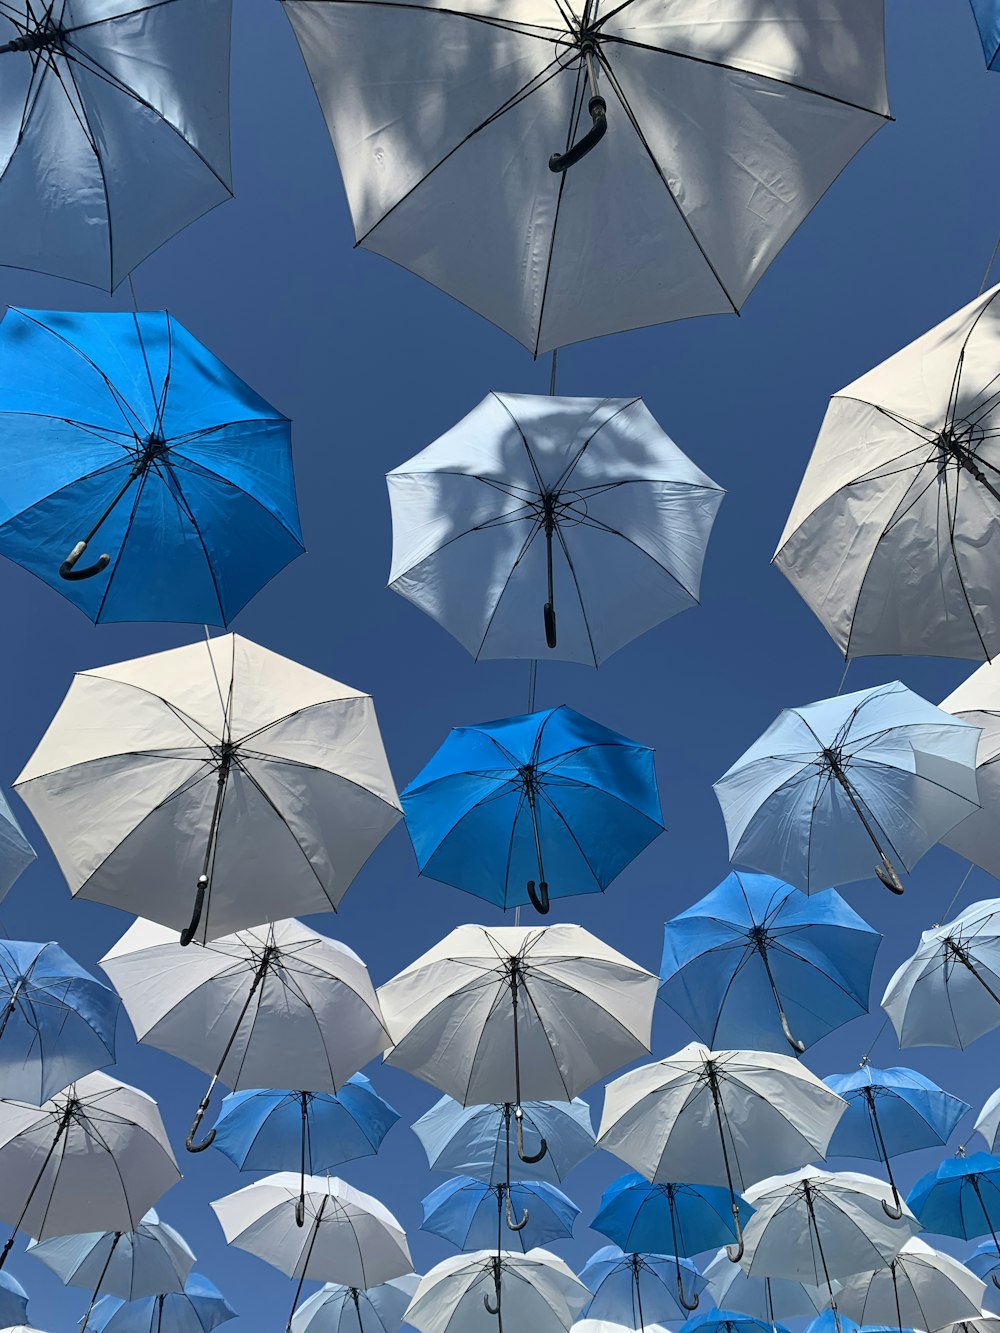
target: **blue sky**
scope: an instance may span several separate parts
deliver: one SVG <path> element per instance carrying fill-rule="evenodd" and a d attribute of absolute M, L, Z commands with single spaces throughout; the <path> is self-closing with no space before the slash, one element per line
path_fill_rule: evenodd
<path fill-rule="evenodd" d="M 561 900 L 557 917 L 580 922 L 655 972 L 664 920 L 710 890 L 727 871 L 724 826 L 710 785 L 783 708 L 835 693 L 844 667 L 831 641 L 770 561 L 830 394 L 975 296 L 1000 223 L 995 144 L 1000 106 L 1000 76 L 987 74 L 967 0 L 887 0 L 890 99 L 895 117 L 856 158 L 767 273 L 739 318 L 711 318 L 616 336 L 565 350 L 559 361 L 559 391 L 591 395 L 641 394 L 662 426 L 727 492 L 708 554 L 700 607 L 656 629 L 594 670 L 546 664 L 539 670 L 538 705 L 565 703 L 655 748 L 668 831 L 623 874 L 605 897 Z M 384 473 L 445 431 L 492 389 L 545 393 L 550 366 L 409 273 L 355 249 L 333 151 L 290 29 L 275 0 L 237 0 L 234 32 L 233 111 L 236 198 L 165 246 L 134 274 L 141 307 L 164 306 L 291 419 L 307 554 L 281 574 L 234 623 L 238 632 L 374 695 L 397 786 L 401 789 L 453 726 L 524 711 L 528 666 L 518 662 L 474 663 L 446 633 L 385 587 L 391 545 Z M 179 626 L 92 626 L 64 600 L 13 566 L 0 563 L 0 594 L 5 616 L 0 777 L 12 781 L 55 711 L 75 671 L 191 641 L 202 631 Z M 207 1201 L 247 1183 L 220 1154 L 185 1155 L 182 1140 L 205 1080 L 179 1061 L 135 1044 L 123 1019 L 118 1072 L 158 1097 L 186 1177 L 159 1206 L 242 1315 L 233 1331 L 283 1327 L 292 1287 L 277 1271 L 225 1245 Z M 338 914 L 315 923 L 359 951 L 380 983 L 460 922 L 499 922 L 500 913 L 454 890 L 418 877 L 404 828 L 396 828 L 357 879 Z M 408 1229 L 421 1270 L 452 1251 L 418 1232 L 419 1199 L 436 1184 L 408 1127 L 437 1094 L 391 1069 L 373 1069 L 376 1084 L 403 1115 L 378 1158 L 347 1165 L 343 1176 L 384 1199 Z M 2 925 L 12 938 L 56 938 L 90 966 L 129 923 L 115 911 L 73 900 L 22 806 L 17 809 L 42 855 L 0 906 Z M 898 900 L 872 880 L 846 889 L 846 899 L 886 936 L 876 966 L 873 998 L 925 928 L 942 918 L 965 869 L 959 858 L 941 849 L 927 856 Z M 890 1029 L 873 1046 L 876 1063 L 910 1062 L 978 1105 L 997 1084 L 998 1033 L 967 1052 L 897 1052 Z M 898 678 L 936 702 L 973 668 L 958 662 L 870 660 L 851 666 L 847 689 Z M 0 271 L 2 302 L 43 308 L 124 308 L 127 300 L 38 276 Z M 85 1302 L 24 1255 L 21 1241 L 9 1266 L 28 1288 L 36 1327 L 64 1330 Z M 567 1190 L 584 1209 L 576 1241 L 556 1248 L 578 1267 L 603 1241 L 584 1227 L 620 1164 L 601 1153 L 568 1178 Z M 879 1010 L 813 1047 L 806 1062 L 820 1073 L 850 1070 L 873 1044 L 882 1019 Z M 658 1004 L 653 1052 L 669 1055 L 692 1035 Z M 994 881 L 974 871 L 958 906 L 995 893 Z M 898 1164 L 901 1184 L 933 1163 L 921 1155 Z"/>

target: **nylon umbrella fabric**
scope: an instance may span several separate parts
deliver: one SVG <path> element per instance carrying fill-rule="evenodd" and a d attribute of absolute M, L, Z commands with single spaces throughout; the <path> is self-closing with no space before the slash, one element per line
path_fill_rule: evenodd
<path fill-rule="evenodd" d="M 654 1183 L 637 1173 L 627 1173 L 603 1190 L 599 1209 L 590 1227 L 606 1236 L 625 1251 L 646 1253 L 666 1250 L 677 1255 L 690 1256 L 736 1240 L 729 1192 L 725 1188 L 677 1182 Z M 742 1198 L 736 1198 L 740 1221 L 744 1226 L 753 1210 Z"/>
<path fill-rule="evenodd" d="M 973 1128 L 986 1140 L 988 1151 L 994 1154 L 1000 1138 L 1000 1088 L 987 1099 L 977 1117 Z"/>
<path fill-rule="evenodd" d="M 22 873 L 36 858 L 36 853 L 25 837 L 12 811 L 4 793 L 0 790 L 0 901 L 4 897 Z"/>
<path fill-rule="evenodd" d="M 8 1273 L 4 1272 L 0 1274 L 0 1320 L 5 1328 L 13 1321 L 22 1326 L 27 1318 L 28 1296 L 21 1284 Z"/>
<path fill-rule="evenodd" d="M 617 875 L 664 830 L 652 751 L 564 706 L 454 730 L 401 796 L 406 822 L 421 873 L 462 889 L 504 908 L 531 903 L 541 912 L 549 911 L 549 898 L 604 891 Z"/>
<path fill-rule="evenodd" d="M 977 755 L 977 783 L 981 808 L 970 815 L 944 836 L 943 844 L 996 877 L 1000 877 L 1000 855 L 994 833 L 1000 814 L 1000 715 L 1000 669 L 987 662 L 955 689 L 940 705 L 942 709 L 981 729 Z"/>
<path fill-rule="evenodd" d="M 583 339 L 700 314 L 737 312 L 771 261 L 835 178 L 887 117 L 881 6 L 771 4 L 766 19 L 744 0 L 697 0 L 665 13 L 658 0 L 567 6 L 544 0 L 346 4 L 287 0 L 285 6 L 326 118 L 343 177 L 358 243 L 412 270 L 508 332 L 535 354 Z M 432 97 L 447 113 L 428 117 L 424 97 Z M 519 161 L 517 188 L 512 190 L 507 166 Z M 792 192 L 764 183 L 795 180 Z M 421 70 L 420 93 L 411 80 Z"/>
<path fill-rule="evenodd" d="M 703 1269 L 708 1286 L 708 1293 L 717 1307 L 741 1311 L 750 1316 L 768 1323 L 798 1317 L 815 1318 L 828 1306 L 828 1292 L 820 1287 L 790 1279 L 749 1277 L 739 1265 L 733 1263 L 722 1248 Z"/>
<path fill-rule="evenodd" d="M 888 1265 L 843 1279 L 836 1295 L 837 1308 L 862 1325 L 878 1324 L 915 1327 L 933 1333 L 958 1320 L 978 1317 L 985 1290 L 984 1284 L 957 1260 L 914 1237 L 907 1241 Z"/>
<path fill-rule="evenodd" d="M 109 0 L 59 0 L 39 6 L 28 0 L 5 0 L 0 18 L 0 57 L 5 91 L 0 106 L 0 263 L 114 290 L 141 261 L 181 229 L 231 196 L 229 93 L 231 0 Z"/>
<path fill-rule="evenodd" d="M 767 1328 L 773 1333 L 789 1333 L 780 1325 L 776 1325 L 771 1321 L 762 1321 L 736 1310 L 714 1308 L 700 1313 L 690 1318 L 680 1326 L 683 1333 L 766 1333 Z"/>
<path fill-rule="evenodd" d="M 0 1080 L 5 1098 L 40 1105 L 77 1079 L 115 1061 L 115 1034 L 120 1002 L 116 995 L 71 958 L 58 944 L 0 939 Z"/>
<path fill-rule="evenodd" d="M 171 1292 L 125 1302 L 113 1296 L 104 1296 L 96 1304 L 82 1333 L 205 1333 L 236 1317 L 237 1313 L 214 1284 L 202 1275 L 192 1273 L 181 1292 Z"/>
<path fill-rule="evenodd" d="M 991 1239 L 981 1243 L 964 1260 L 965 1266 L 977 1276 L 985 1284 L 984 1308 L 993 1311 L 1000 1311 L 1000 1254 Z"/>
<path fill-rule="evenodd" d="M 235 635 L 227 635 L 76 675 L 62 706 L 17 781 L 17 789 L 45 833 L 73 894 L 127 910 L 203 941 L 297 912 L 335 911 L 356 873 L 401 814 L 371 697 Z"/>
<path fill-rule="evenodd" d="M 155 1210 L 150 1209 L 133 1232 L 94 1232 L 52 1237 L 45 1241 L 30 1241 L 26 1253 L 49 1268 L 66 1284 L 83 1287 L 129 1301 L 173 1291 L 182 1291 L 195 1262 L 195 1256 L 181 1234 L 160 1219 Z"/>
<path fill-rule="evenodd" d="M 990 1233 L 996 1252 L 1000 1254 L 996 1233 L 1000 1223 L 1000 1158 L 985 1152 L 944 1159 L 935 1170 L 921 1177 L 908 1194 L 907 1203 L 926 1229 L 940 1234 L 971 1239 Z"/>
<path fill-rule="evenodd" d="M 445 435 L 387 474 L 393 529 L 393 556 L 388 585 L 435 619 L 476 658 L 522 658 L 577 661 L 596 666 L 641 633 L 697 603 L 705 551 L 724 492 L 683 454 L 658 426 L 641 399 L 544 397 L 493 392 Z"/>
<path fill-rule="evenodd" d="M 992 70 L 1000 69 L 1000 7 L 995 0 L 971 0 L 972 9 L 981 40 L 987 67 Z"/>
<path fill-rule="evenodd" d="M 687 1259 L 679 1261 L 674 1255 L 624 1252 L 615 1245 L 595 1251 L 580 1272 L 580 1279 L 594 1295 L 584 1313 L 586 1319 L 601 1321 L 634 1330 L 686 1318 L 689 1311 L 696 1307 L 706 1284 L 696 1265 Z"/>
<path fill-rule="evenodd" d="M 69 312 L 10 309 L 0 324 L 0 469 L 0 552 L 56 589 L 95 622 L 155 620 L 226 625 L 269 580 L 303 551 L 292 468 L 290 422 L 201 344 L 169 312 Z M 172 0 L 162 11 L 186 8 L 193 0 Z"/>
<path fill-rule="evenodd" d="M 423 1276 L 405 1315 L 405 1322 L 423 1333 L 497 1333 L 498 1315 L 508 1329 L 530 1329 L 532 1333 L 567 1333 L 590 1299 L 590 1293 L 560 1257 L 540 1248 L 524 1254 L 508 1251 L 481 1251 L 444 1260 Z"/>
<path fill-rule="evenodd" d="M 1000 1328 L 1000 1319 L 984 1310 L 979 1317 L 958 1321 L 948 1327 L 948 1333 L 997 1333 Z"/>
<path fill-rule="evenodd" d="M 665 924 L 659 995 L 707 1044 L 724 1048 L 801 1051 L 831 1031 L 867 1011 L 872 967 L 882 938 L 832 890 L 809 897 L 770 876 L 733 871 L 716 889 Z"/>
<path fill-rule="evenodd" d="M 714 786 L 725 819 L 731 860 L 776 876 L 809 893 L 876 874 L 888 888 L 902 893 L 896 865 L 908 870 L 953 827 L 979 807 L 975 767 L 979 730 L 939 709 L 897 682 L 785 710 Z"/>
<path fill-rule="evenodd" d="M 408 1274 L 365 1290 L 329 1283 L 313 1294 L 296 1309 L 291 1322 L 291 1333 L 398 1333 L 405 1312 L 420 1282 L 417 1274 Z"/>
<path fill-rule="evenodd" d="M 574 1224 L 580 1210 L 574 1202 L 554 1186 L 538 1181 L 520 1181 L 492 1186 L 469 1177 L 457 1177 L 437 1187 L 421 1201 L 423 1213 L 422 1230 L 443 1238 L 462 1250 L 486 1249 L 503 1235 L 507 1248 L 519 1247 L 523 1252 L 572 1237 Z"/>

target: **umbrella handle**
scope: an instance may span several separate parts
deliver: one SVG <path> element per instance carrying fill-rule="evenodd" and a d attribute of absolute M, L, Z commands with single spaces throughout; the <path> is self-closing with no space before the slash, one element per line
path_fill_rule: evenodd
<path fill-rule="evenodd" d="M 509 1230 L 516 1232 L 522 1231 L 527 1224 L 529 1219 L 529 1211 L 527 1207 L 524 1210 L 523 1216 L 519 1222 L 513 1210 L 509 1186 L 505 1193 L 506 1217 L 506 1224 Z"/>
<path fill-rule="evenodd" d="M 548 1146 L 545 1137 L 540 1135 L 540 1146 L 539 1151 L 533 1154 L 526 1154 L 524 1150 L 523 1123 L 523 1112 L 519 1105 L 515 1111 L 517 1153 L 521 1161 L 531 1165 L 543 1159 L 548 1151 Z"/>
<path fill-rule="evenodd" d="M 788 1021 L 783 1009 L 780 1009 L 779 1012 L 782 1029 L 785 1037 L 791 1048 L 799 1054 L 803 1054 L 806 1048 L 805 1044 L 796 1038 L 791 1031 Z"/>
<path fill-rule="evenodd" d="M 700 1300 L 699 1296 L 697 1292 L 693 1293 L 693 1302 L 689 1302 L 683 1287 L 682 1272 L 679 1261 L 676 1263 L 676 1280 L 678 1301 L 682 1308 L 690 1312 L 692 1312 L 698 1308 Z"/>
<path fill-rule="evenodd" d="M 574 145 L 564 153 L 554 153 L 550 156 L 548 165 L 551 172 L 558 174 L 564 172 L 578 162 L 590 152 L 604 136 L 608 128 L 606 112 L 607 108 L 605 99 L 599 95 L 590 97 L 588 109 L 592 122 L 591 129 Z"/>
<path fill-rule="evenodd" d="M 904 887 L 892 863 L 883 855 L 880 862 L 874 868 L 876 876 L 885 887 L 895 894 L 900 895 L 904 893 Z"/>
<path fill-rule="evenodd" d="M 898 1200 L 898 1196 L 894 1195 L 894 1204 L 890 1205 L 885 1200 L 881 1200 L 881 1205 L 883 1210 L 887 1217 L 893 1220 L 900 1220 L 903 1215 L 903 1209 L 901 1204 Z"/>
<path fill-rule="evenodd" d="M 295 1219 L 297 1227 L 302 1228 L 305 1220 L 305 1208 L 304 1199 L 300 1196 L 295 1205 Z"/>
<path fill-rule="evenodd" d="M 204 872 L 198 877 L 195 900 L 189 925 L 181 931 L 179 942 L 182 947 L 189 947 L 197 931 L 203 911 L 205 898 L 209 882 L 208 874 Z M 209 850 L 211 850 L 211 838 L 210 840 Z"/>
<path fill-rule="evenodd" d="M 737 1238 L 737 1246 L 726 1245 L 726 1252 L 728 1259 L 734 1263 L 739 1263 L 743 1257 L 745 1248 L 743 1232 L 740 1218 L 738 1205 L 734 1202 L 732 1206 L 732 1212 Z"/>
<path fill-rule="evenodd" d="M 211 1129 L 205 1139 L 200 1143 L 195 1143 L 194 1140 L 207 1109 L 209 1099 L 205 1099 L 199 1106 L 185 1142 L 186 1150 L 195 1154 L 205 1150 L 212 1145 L 216 1136 L 215 1128 Z"/>
<path fill-rule="evenodd" d="M 545 603 L 543 607 L 546 644 L 549 649 L 554 649 L 557 645 L 557 630 L 555 609 L 553 603 L 550 601 Z"/>
<path fill-rule="evenodd" d="M 110 563 L 111 557 L 108 553 L 101 554 L 94 564 L 78 570 L 74 567 L 87 548 L 87 540 L 81 540 L 75 546 L 59 568 L 60 578 L 71 581 L 77 581 L 90 578 L 104 571 Z"/>
<path fill-rule="evenodd" d="M 526 886 L 529 898 L 536 911 L 541 915 L 549 914 L 550 908 L 549 894 L 547 881 L 538 880 L 537 889 L 535 880 L 528 880 Z"/>
<path fill-rule="evenodd" d="M 1000 1291 L 1000 1282 L 995 1273 L 991 1275 L 991 1280 L 994 1286 Z"/>

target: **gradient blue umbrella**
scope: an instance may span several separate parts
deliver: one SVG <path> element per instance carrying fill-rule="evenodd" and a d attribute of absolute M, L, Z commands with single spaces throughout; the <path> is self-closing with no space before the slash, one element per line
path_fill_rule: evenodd
<path fill-rule="evenodd" d="M 0 900 L 4 897 L 20 875 L 36 858 L 36 853 L 25 837 L 2 791 L 0 791 Z"/>
<path fill-rule="evenodd" d="M 114 1063 L 116 1022 L 120 1005 L 119 997 L 72 959 L 58 944 L 0 940 L 0 1085 L 5 1099 L 24 1101 L 39 1106 L 81 1076 Z"/>
<path fill-rule="evenodd" d="M 114 1296 L 103 1296 L 96 1304 L 83 1333 L 208 1333 L 221 1324 L 238 1316 L 211 1280 L 193 1273 L 187 1281 L 183 1292 L 174 1292 L 126 1302 Z"/>
<path fill-rule="evenodd" d="M 59 590 L 95 622 L 149 620 L 226 624 L 275 573 L 302 552 L 290 451 L 290 423 L 206 349 L 167 312 L 66 313 L 10 309 L 0 325 L 0 412 L 4 427 L 0 444 L 0 552 Z M 85 566 L 84 553 L 99 537 L 99 557 Z"/>
<path fill-rule="evenodd" d="M 409 1274 L 365 1290 L 328 1282 L 304 1301 L 296 1310 L 291 1321 L 291 1333 L 353 1333 L 397 1333 L 420 1280 L 416 1274 Z"/>
<path fill-rule="evenodd" d="M 400 795 L 420 872 L 505 908 L 531 902 L 541 914 L 549 910 L 549 898 L 602 891 L 663 829 L 652 751 L 564 706 L 453 730 L 432 759 Z"/>
<path fill-rule="evenodd" d="M 828 1155 L 854 1157 L 880 1161 L 885 1167 L 895 1203 L 882 1205 L 889 1216 L 901 1216 L 900 1197 L 891 1166 L 892 1156 L 920 1149 L 944 1145 L 965 1113 L 971 1109 L 970 1104 L 946 1092 L 918 1071 L 903 1067 L 877 1069 L 865 1062 L 858 1070 L 848 1074 L 826 1076 L 823 1081 L 849 1104 L 835 1129 L 828 1148 Z"/>
<path fill-rule="evenodd" d="M 698 1307 L 700 1294 L 708 1284 L 696 1265 L 688 1259 L 678 1261 L 674 1255 L 643 1253 L 625 1253 L 615 1245 L 596 1251 L 578 1275 L 594 1296 L 581 1318 L 604 1321 L 626 1328 L 641 1330 L 648 1324 L 660 1324 L 686 1318 L 686 1312 Z"/>
<path fill-rule="evenodd" d="M 738 1312 L 715 1308 L 690 1318 L 680 1326 L 679 1333 L 788 1333 L 783 1325 L 762 1321 Z"/>
<path fill-rule="evenodd" d="M 27 1325 L 28 1294 L 18 1281 L 6 1272 L 0 1272 L 0 1328 Z"/>
<path fill-rule="evenodd" d="M 984 1153 L 965 1155 L 961 1149 L 958 1156 L 944 1160 L 935 1170 L 921 1177 L 907 1196 L 906 1203 L 927 1231 L 971 1240 L 989 1232 L 995 1253 L 1000 1257 L 1000 1242 L 997 1232 L 1000 1227 L 1000 1157 Z M 1000 1281 L 994 1273 L 991 1278 L 994 1285 L 1000 1289 Z"/>
<path fill-rule="evenodd" d="M 710 1048 L 782 1050 L 786 1041 L 797 1053 L 846 1022 L 867 1012 L 871 974 L 881 937 L 833 889 L 810 897 L 771 876 L 735 871 L 697 903 L 665 924 L 659 995 Z"/>
<path fill-rule="evenodd" d="M 860 1325 L 831 1308 L 824 1311 L 806 1326 L 804 1333 L 859 1333 Z"/>
<path fill-rule="evenodd" d="M 561 1191 L 542 1181 L 516 1181 L 509 1184 L 490 1185 L 470 1177 L 457 1177 L 436 1188 L 422 1200 L 423 1218 L 421 1229 L 446 1239 L 462 1250 L 511 1248 L 509 1240 L 501 1245 L 503 1220 L 509 1230 L 516 1233 L 517 1246 L 524 1252 L 537 1247 L 544 1247 L 553 1241 L 572 1237 L 573 1225 L 581 1210 Z"/>
<path fill-rule="evenodd" d="M 1000 70 L 1000 0 L 970 0 L 981 40 L 987 67 L 991 70 Z"/>

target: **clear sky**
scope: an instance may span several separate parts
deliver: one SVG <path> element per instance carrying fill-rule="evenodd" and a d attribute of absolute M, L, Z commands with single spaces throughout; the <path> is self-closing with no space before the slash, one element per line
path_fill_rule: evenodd
<path fill-rule="evenodd" d="M 728 868 L 723 823 L 710 785 L 783 708 L 835 693 L 844 667 L 832 642 L 770 561 L 830 395 L 975 296 L 1000 225 L 996 156 L 1000 76 L 987 73 L 967 0 L 887 0 L 888 82 L 895 117 L 854 160 L 763 279 L 739 318 L 717 317 L 625 334 L 566 350 L 558 362 L 561 393 L 640 396 L 682 449 L 728 491 L 709 550 L 700 607 L 646 634 L 602 667 L 542 666 L 538 705 L 565 703 L 655 748 L 668 831 L 602 897 L 561 899 L 550 919 L 578 921 L 655 972 L 659 966 L 663 921 L 713 888 Z M 474 663 L 443 630 L 385 587 L 391 540 L 384 474 L 445 431 L 491 389 L 546 393 L 550 365 L 403 270 L 352 246 L 353 235 L 334 156 L 291 30 L 275 0 L 236 0 L 232 101 L 236 198 L 173 240 L 135 272 L 140 307 L 164 307 L 290 418 L 307 554 L 278 577 L 234 622 L 239 633 L 374 695 L 397 786 L 408 783 L 452 726 L 523 712 L 529 668 L 521 662 Z M 0 602 L 4 609 L 0 778 L 11 782 L 34 747 L 76 671 L 195 640 L 201 629 L 181 626 L 93 626 L 62 598 L 15 567 L 0 562 Z M 226 1245 L 207 1202 L 248 1182 L 216 1151 L 190 1158 L 182 1142 L 205 1078 L 173 1058 L 136 1044 L 122 1019 L 118 1073 L 158 1097 L 186 1178 L 160 1204 L 161 1215 L 185 1233 L 206 1272 L 242 1313 L 232 1330 L 283 1328 L 292 1285 L 274 1269 Z M 461 921 L 500 922 L 500 913 L 473 898 L 419 877 L 402 825 L 373 856 L 336 915 L 314 923 L 359 951 L 379 984 Z M 420 1198 L 445 1177 L 431 1175 L 408 1125 L 437 1098 L 433 1090 L 390 1069 L 367 1071 L 403 1116 L 378 1157 L 345 1166 L 344 1177 L 381 1197 L 407 1227 L 421 1271 L 453 1251 L 419 1232 Z M 72 899 L 36 828 L 14 801 L 41 856 L 0 907 L 2 925 L 11 938 L 57 939 L 90 966 L 129 925 L 124 914 Z M 872 1000 L 926 927 L 941 919 L 965 870 L 960 859 L 942 849 L 928 855 L 897 900 L 872 880 L 847 888 L 846 899 L 886 936 L 877 963 Z M 966 1052 L 911 1051 L 901 1060 L 890 1028 L 872 1050 L 876 1064 L 912 1063 L 978 1106 L 1000 1080 L 1000 1032 Z M 852 665 L 847 689 L 899 678 L 936 703 L 973 668 L 959 662 L 871 660 Z M 53 309 L 126 308 L 127 289 L 112 299 L 74 284 L 0 270 L 3 303 Z M 22 1240 L 9 1264 L 31 1294 L 33 1325 L 63 1331 L 84 1311 L 84 1292 L 64 1293 L 48 1270 L 24 1256 Z M 574 1242 L 555 1247 L 577 1267 L 604 1241 L 585 1229 L 603 1187 L 625 1168 L 602 1153 L 571 1175 L 565 1188 L 584 1210 Z M 879 1010 L 813 1047 L 806 1062 L 821 1074 L 852 1069 L 877 1038 Z M 658 1003 L 653 1052 L 664 1057 L 692 1038 L 679 1020 Z M 974 871 L 958 906 L 997 892 L 988 875 Z M 901 1184 L 934 1165 L 921 1154 L 898 1163 Z"/>

